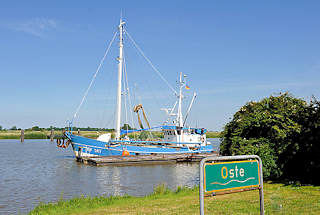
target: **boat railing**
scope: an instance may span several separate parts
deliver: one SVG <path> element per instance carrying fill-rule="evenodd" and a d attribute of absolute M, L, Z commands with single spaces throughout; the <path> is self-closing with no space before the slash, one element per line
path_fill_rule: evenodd
<path fill-rule="evenodd" d="M 203 143 L 199 142 L 176 142 L 158 141 L 153 141 L 135 140 L 111 140 L 108 142 L 115 144 L 128 144 L 132 145 L 132 143 L 135 144 L 142 144 L 149 145 L 162 144 L 167 146 L 170 145 L 196 145 L 194 144 L 200 145 Z"/>

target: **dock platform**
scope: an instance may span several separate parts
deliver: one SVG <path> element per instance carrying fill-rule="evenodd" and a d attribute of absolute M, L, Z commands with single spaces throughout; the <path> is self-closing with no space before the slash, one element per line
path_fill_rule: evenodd
<path fill-rule="evenodd" d="M 168 163 L 189 162 L 198 162 L 202 159 L 209 156 L 218 156 L 218 152 L 214 152 L 212 153 L 205 153 L 197 154 L 199 153 L 189 154 L 163 154 L 145 155 L 123 156 L 116 156 L 94 157 L 87 157 L 77 158 L 77 161 L 86 164 L 98 166 L 115 165 L 128 165 L 151 164 Z"/>

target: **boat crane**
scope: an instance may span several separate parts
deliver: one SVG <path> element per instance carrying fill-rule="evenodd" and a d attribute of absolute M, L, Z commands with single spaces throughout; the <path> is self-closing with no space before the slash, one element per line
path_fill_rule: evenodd
<path fill-rule="evenodd" d="M 146 123 L 149 129 L 151 128 L 146 116 L 144 109 L 142 105 L 143 104 L 139 104 L 133 107 L 135 108 L 133 110 L 136 114 L 137 112 L 137 115 L 139 123 L 141 129 L 145 129 L 144 128 L 141 121 L 139 113 L 139 110 L 142 110 L 143 116 Z"/>

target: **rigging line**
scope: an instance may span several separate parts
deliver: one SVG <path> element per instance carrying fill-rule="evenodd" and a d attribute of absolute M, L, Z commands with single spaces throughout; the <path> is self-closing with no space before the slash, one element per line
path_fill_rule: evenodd
<path fill-rule="evenodd" d="M 134 103 L 139 103 L 137 102 L 138 100 L 136 94 L 137 94 L 136 91 L 136 83 L 135 83 L 132 89 L 132 94 L 133 98 L 132 98 Z M 137 123 L 134 123 L 134 127 L 137 128 L 139 127 L 137 125 L 136 127 Z M 131 106 L 132 108 L 134 107 L 132 106 Z M 134 136 L 135 138 L 135 135 Z"/>
<path fill-rule="evenodd" d="M 127 88 L 126 83 L 124 79 L 123 77 L 122 81 L 122 83 L 124 87 L 123 97 L 124 97 L 125 114 L 125 123 L 128 124 L 128 116 L 127 101 Z M 124 65 L 122 71 L 122 78 L 123 76 L 124 78 L 125 70 L 125 62 L 123 57 L 123 63 Z M 127 129 L 125 130 L 128 130 L 128 126 Z M 124 52 L 123 55 L 124 57 Z"/>
<path fill-rule="evenodd" d="M 168 86 L 177 96 L 177 92 L 174 89 L 169 83 L 158 70 L 152 63 L 148 57 L 146 57 L 146 56 L 142 50 L 133 39 L 129 33 L 128 33 L 126 29 L 124 29 L 125 33 L 127 34 L 129 38 L 140 53 L 145 59 L 153 69 L 159 76 Z"/>
<path fill-rule="evenodd" d="M 130 91 L 128 81 L 127 70 L 127 66 L 125 58 L 125 53 L 123 52 L 124 68 L 125 73 L 124 74 L 126 82 L 127 90 L 127 94 L 128 102 L 131 118 L 132 128 L 136 127 L 135 126 L 135 124 L 133 118 L 133 111 L 131 111 L 132 105 Z M 134 132 L 134 136 L 135 138 L 135 134 Z"/>
<path fill-rule="evenodd" d="M 112 39 L 109 44 L 102 59 L 101 60 L 99 65 L 89 85 L 89 86 L 86 91 L 77 109 L 76 110 L 76 111 L 71 121 L 72 123 L 75 118 L 76 118 L 79 111 L 82 105 L 85 100 L 90 89 L 93 84 L 96 77 L 101 68 L 104 61 L 114 40 L 116 36 L 117 32 L 115 32 Z"/>
<path fill-rule="evenodd" d="M 107 123 L 105 123 L 106 128 L 110 129 L 112 125 L 111 122 L 112 121 L 114 121 L 114 117 L 116 113 L 116 110 L 114 110 L 113 114 L 108 118 Z"/>
<path fill-rule="evenodd" d="M 102 104 L 103 111 L 101 111 L 100 116 L 101 116 L 99 122 L 98 126 L 99 125 L 104 126 L 107 118 L 107 111 L 111 112 L 109 107 L 111 98 L 110 97 L 106 97 L 104 101 L 103 102 L 103 106 Z M 109 92 L 112 87 L 111 88 L 111 83 L 108 88 L 107 87 L 105 91 L 103 91 L 105 95 L 109 95 L 111 93 Z M 112 72 L 110 76 L 108 78 L 109 80 L 113 80 L 114 76 L 114 72 Z"/>

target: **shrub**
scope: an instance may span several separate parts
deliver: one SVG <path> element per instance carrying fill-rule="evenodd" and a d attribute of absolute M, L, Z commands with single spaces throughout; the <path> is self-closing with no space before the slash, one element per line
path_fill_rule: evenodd
<path fill-rule="evenodd" d="M 295 98 L 287 93 L 277 96 L 272 96 L 263 99 L 259 102 L 250 102 L 243 106 L 239 111 L 235 113 L 232 120 L 226 125 L 222 134 L 222 141 L 220 149 L 221 154 L 229 155 L 255 154 L 260 156 L 263 162 L 264 169 L 264 176 L 268 179 L 290 179 L 308 181 L 315 181 L 310 178 L 306 177 L 306 172 L 310 177 L 312 172 L 319 170 L 319 160 L 317 158 L 319 151 L 320 119 L 320 104 L 316 100 L 309 104 L 301 99 Z"/>

